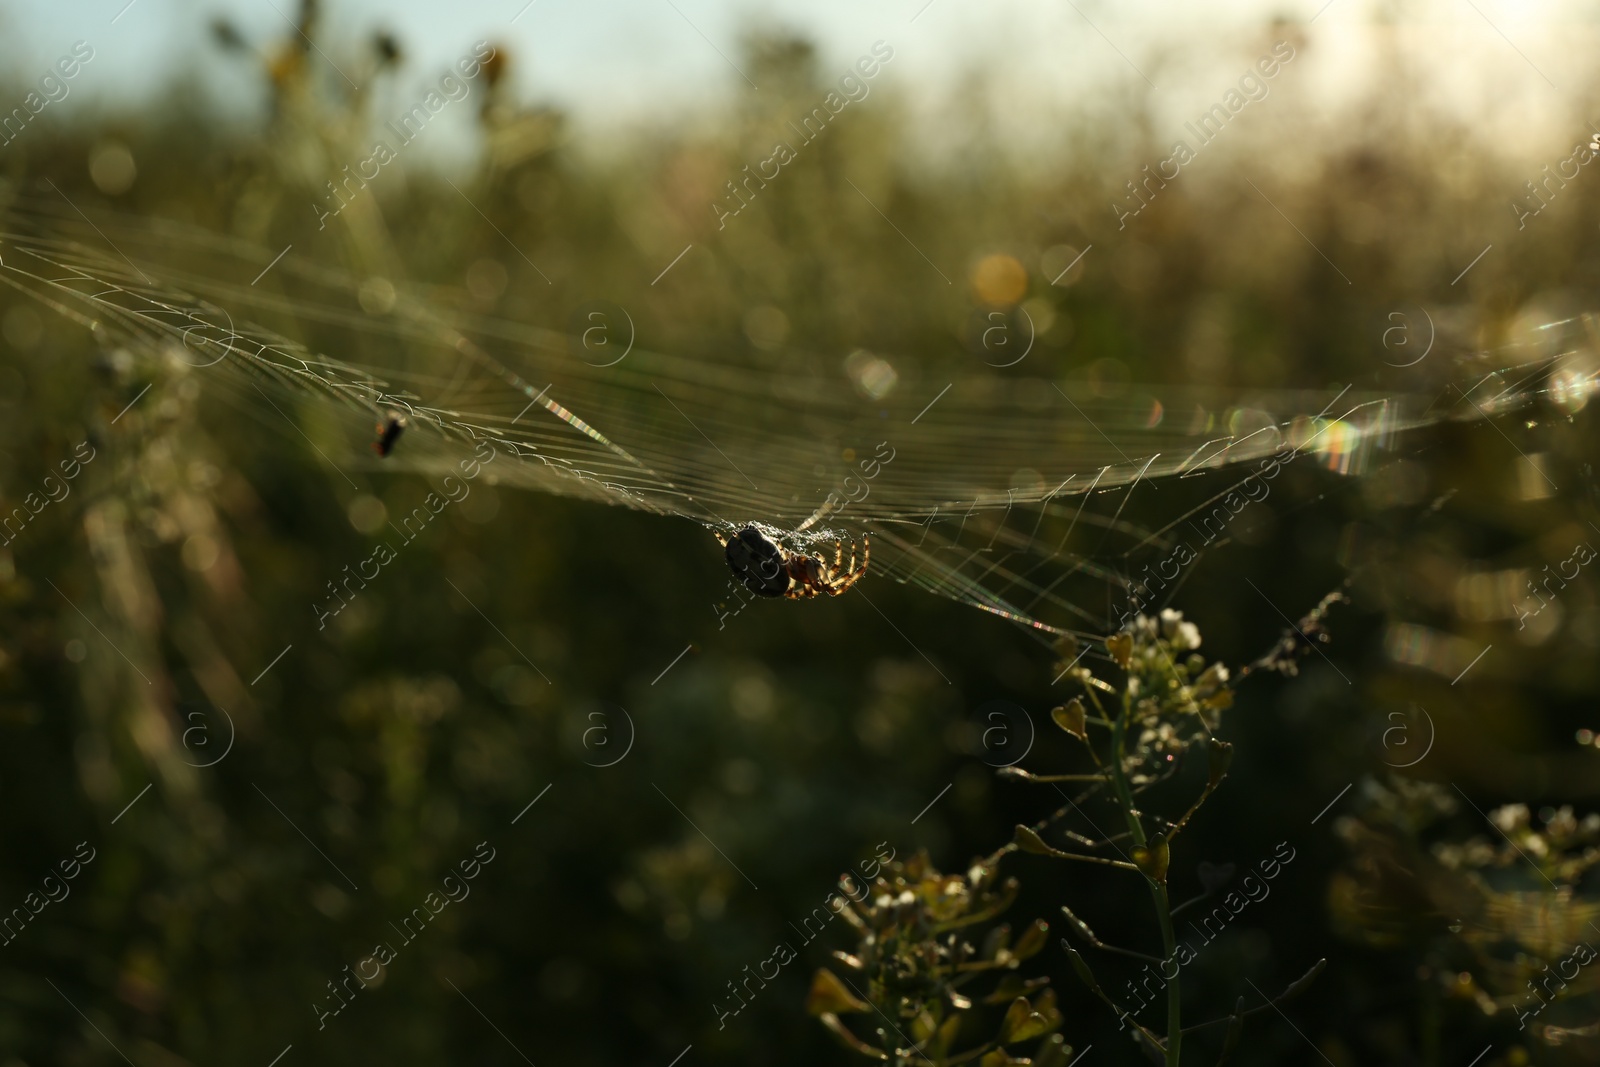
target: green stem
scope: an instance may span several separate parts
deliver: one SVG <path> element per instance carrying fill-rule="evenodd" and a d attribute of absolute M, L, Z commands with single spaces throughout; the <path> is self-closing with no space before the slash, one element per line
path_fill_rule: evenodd
<path fill-rule="evenodd" d="M 1122 711 L 1112 725 L 1109 768 L 1114 789 L 1135 843 L 1143 848 L 1147 843 L 1146 834 L 1136 810 L 1123 765 L 1124 739 L 1127 720 L 1131 712 L 1129 695 L 1124 690 Z M 1165 1060 L 1167 1067 L 1179 1067 L 1182 1035 L 1180 987 L 1179 978 L 1176 973 L 1167 983 L 1168 1015 Z M 1175 958 L 1176 941 L 1166 883 L 1156 881 L 1145 875 L 1150 890 L 1160 924 L 1164 948 L 1164 961 Z"/>
<path fill-rule="evenodd" d="M 1179 975 L 1176 971 L 1167 986 L 1168 1004 L 1168 1033 L 1166 1059 L 1168 1067 L 1177 1067 L 1180 1058 L 1182 1034 Z M 1174 960 L 1176 952 L 1176 938 L 1171 916 L 1166 886 L 1152 881 L 1150 887 L 1161 926 L 1166 960 Z"/>

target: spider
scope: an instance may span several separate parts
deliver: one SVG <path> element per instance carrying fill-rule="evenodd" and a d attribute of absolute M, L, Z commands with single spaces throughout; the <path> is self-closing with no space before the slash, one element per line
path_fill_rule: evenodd
<path fill-rule="evenodd" d="M 759 596 L 772 598 L 783 597 L 793 599 L 815 597 L 823 592 L 836 597 L 849 589 L 866 573 L 870 552 L 870 539 L 863 535 L 861 564 L 857 568 L 853 541 L 848 566 L 843 566 L 843 542 L 836 542 L 834 559 L 831 565 L 821 557 L 789 552 L 752 527 L 746 527 L 730 538 L 719 532 L 716 536 L 723 546 L 729 566 L 746 587 Z"/>

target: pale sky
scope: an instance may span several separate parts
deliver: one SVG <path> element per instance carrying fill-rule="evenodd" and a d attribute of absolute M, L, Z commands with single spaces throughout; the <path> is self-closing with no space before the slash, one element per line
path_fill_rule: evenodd
<path fill-rule="evenodd" d="M 756 24 L 798 29 L 819 44 L 824 71 L 843 72 L 877 40 L 888 41 L 897 55 L 878 83 L 912 104 L 925 121 L 935 125 L 979 74 L 987 78 L 998 121 L 1022 144 L 1063 113 L 1109 111 L 1134 91 L 1153 90 L 1175 133 L 1185 118 L 1213 103 L 1278 34 L 1267 29 L 1275 17 L 1290 22 L 1309 44 L 1293 73 L 1312 100 L 1335 110 L 1358 86 L 1385 85 L 1401 55 L 1420 75 L 1404 83 L 1403 94 L 1447 102 L 1513 152 L 1539 158 L 1596 107 L 1585 91 L 1596 63 L 1597 0 L 1522 3 L 1501 0 L 1225 0 L 1180 8 L 1166 0 L 781 0 L 328 0 L 327 62 L 335 64 L 378 26 L 394 30 L 409 54 L 401 81 L 422 87 L 481 39 L 507 43 L 515 53 L 517 86 L 527 100 L 557 104 L 573 116 L 580 136 L 704 120 L 734 93 L 754 92 L 737 70 L 740 34 Z M 93 45 L 97 56 L 73 88 L 85 98 L 132 103 L 174 74 L 192 70 L 223 99 L 247 100 L 251 83 L 211 45 L 206 27 L 212 15 L 227 14 L 253 43 L 271 42 L 287 31 L 298 0 L 0 0 L 0 58 L 15 79 L 32 81 L 79 38 Z"/>

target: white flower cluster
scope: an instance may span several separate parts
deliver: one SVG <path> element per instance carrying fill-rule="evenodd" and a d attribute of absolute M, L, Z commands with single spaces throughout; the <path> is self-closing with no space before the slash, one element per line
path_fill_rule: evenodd
<path fill-rule="evenodd" d="M 1158 654 L 1157 639 L 1164 639 L 1173 651 L 1189 651 L 1199 647 L 1202 639 L 1199 630 L 1194 623 L 1184 620 L 1181 612 L 1170 608 L 1163 610 L 1159 617 L 1144 615 L 1137 616 L 1129 625 L 1137 648 L 1144 648 L 1147 652 Z"/>
<path fill-rule="evenodd" d="M 1139 725 L 1137 762 L 1155 765 L 1150 770 L 1164 767 L 1192 744 L 1207 736 L 1220 723 L 1220 711 L 1231 703 L 1228 669 L 1221 663 L 1207 663 L 1196 651 L 1203 641 L 1198 627 L 1176 610 L 1166 609 L 1158 616 L 1140 616 L 1132 620 L 1112 655 L 1114 659 L 1126 658 L 1127 692 L 1133 703 L 1133 718 Z M 1143 781 L 1145 776 L 1135 770 L 1135 781 Z"/>

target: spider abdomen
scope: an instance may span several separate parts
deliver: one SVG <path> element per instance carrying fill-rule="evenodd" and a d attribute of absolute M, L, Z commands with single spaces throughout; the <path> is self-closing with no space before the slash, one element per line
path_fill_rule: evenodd
<path fill-rule="evenodd" d="M 746 587 L 759 596 L 774 598 L 783 597 L 789 588 L 791 579 L 781 550 L 752 527 L 747 527 L 727 541 L 725 552 L 726 560 L 730 568 Z"/>

